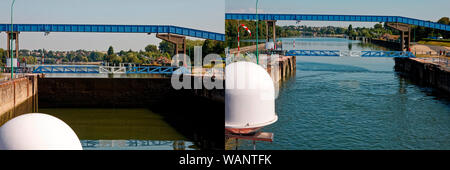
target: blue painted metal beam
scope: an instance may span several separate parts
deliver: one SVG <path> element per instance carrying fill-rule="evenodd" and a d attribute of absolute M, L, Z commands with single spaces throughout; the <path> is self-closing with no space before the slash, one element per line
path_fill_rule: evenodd
<path fill-rule="evenodd" d="M 33 73 L 99 73 L 99 70 L 97 66 L 39 66 L 33 70 Z"/>
<path fill-rule="evenodd" d="M 126 73 L 147 74 L 172 74 L 176 68 L 177 67 L 173 67 L 155 66 L 140 66 L 138 67 L 132 67 L 128 69 L 127 69 Z"/>
<path fill-rule="evenodd" d="M 439 23 L 411 18 L 398 16 L 388 16 L 366 15 L 334 15 L 312 14 L 258 14 L 259 20 L 289 20 L 296 21 L 300 20 L 309 21 L 337 21 L 360 22 L 395 22 L 408 24 L 437 29 L 441 30 L 450 31 L 450 25 L 439 24 Z M 244 13 L 225 13 L 225 19 L 236 20 L 256 20 L 256 14 Z"/>
<path fill-rule="evenodd" d="M 98 66 L 81 66 L 59 65 L 52 65 L 50 66 L 38 66 L 31 72 L 36 73 L 91 73 L 96 74 L 100 73 L 100 67 Z M 139 67 L 127 67 L 126 69 L 126 73 L 141 74 L 172 74 L 176 71 L 177 67 L 155 66 L 141 66 Z"/>
<path fill-rule="evenodd" d="M 168 33 L 181 35 L 199 38 L 206 39 L 221 41 L 225 41 L 225 35 L 223 34 L 206 31 L 175 26 L 165 25 L 91 25 L 69 24 L 14 24 L 14 31 L 25 32 L 76 32 L 115 33 Z M 0 32 L 5 31 L 10 31 L 11 27 L 10 24 L 0 24 Z"/>
<path fill-rule="evenodd" d="M 338 50 L 290 50 L 285 53 L 286 56 L 325 56 L 325 57 L 329 56 L 334 57 L 350 55 L 350 51 L 342 51 L 342 52 Z M 357 56 L 366 57 L 391 57 L 398 58 L 396 57 L 403 58 L 415 58 L 415 56 L 412 52 L 402 51 L 361 51 L 360 53 L 357 51 L 352 51 L 358 53 Z"/>
<path fill-rule="evenodd" d="M 285 55 L 290 56 L 340 56 L 340 51 L 338 50 L 288 50 Z"/>
<path fill-rule="evenodd" d="M 412 52 L 404 51 L 362 51 L 361 53 L 361 57 L 386 57 L 403 58 L 415 58 L 415 56 Z"/>

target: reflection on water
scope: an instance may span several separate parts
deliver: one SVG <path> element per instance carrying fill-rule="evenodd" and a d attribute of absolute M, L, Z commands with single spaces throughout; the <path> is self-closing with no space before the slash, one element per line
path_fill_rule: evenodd
<path fill-rule="evenodd" d="M 82 147 L 86 150 L 194 150 L 195 146 L 192 142 L 184 141 L 169 141 L 149 140 L 81 140 Z"/>
<path fill-rule="evenodd" d="M 196 149 L 196 146 L 169 124 L 165 121 L 164 117 L 149 110 L 144 108 L 135 108 L 131 109 L 125 108 L 116 109 L 112 108 L 52 108 L 46 109 L 39 109 L 39 112 L 49 114 L 59 118 L 68 124 L 75 132 L 81 141 L 84 149 L 101 149 L 114 150 L 118 149 L 137 150 L 157 150 L 192 149 Z"/>

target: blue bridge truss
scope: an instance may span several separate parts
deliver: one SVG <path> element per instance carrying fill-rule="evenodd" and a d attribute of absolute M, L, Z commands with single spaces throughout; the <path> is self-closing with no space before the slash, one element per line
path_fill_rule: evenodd
<path fill-rule="evenodd" d="M 402 58 L 400 57 L 407 58 L 415 58 L 415 56 L 412 52 L 404 51 L 362 51 L 361 53 L 361 57 L 389 57 Z"/>
<path fill-rule="evenodd" d="M 141 66 L 137 67 L 132 67 L 129 69 L 127 69 L 126 73 L 130 73 L 145 74 L 171 74 L 178 68 L 174 67 L 162 67 L 164 66 L 158 67 L 144 66 Z"/>
<path fill-rule="evenodd" d="M 111 70 L 109 69 L 101 69 L 101 67 L 106 68 L 108 67 L 106 66 L 79 66 L 57 65 L 51 65 L 49 66 L 38 66 L 33 69 L 32 73 L 86 73 L 97 74 L 102 73 L 101 70 Z M 140 66 L 138 67 L 123 67 L 123 73 L 130 74 L 171 74 L 175 73 L 178 68 L 177 67 L 159 66 Z M 187 72 L 182 72 L 185 73 Z"/>
<path fill-rule="evenodd" d="M 414 25 L 441 30 L 450 31 L 450 25 L 446 25 L 434 22 L 421 20 L 412 18 L 397 16 L 388 16 L 366 15 L 334 15 L 312 14 L 258 14 L 258 20 L 284 20 L 301 21 L 299 20 L 308 21 L 336 21 L 359 22 L 395 22 L 407 24 Z M 225 13 L 225 19 L 234 20 L 256 20 L 256 14 L 244 13 Z"/>
<path fill-rule="evenodd" d="M 79 32 L 102 33 L 168 33 L 181 35 L 199 38 L 206 39 L 221 41 L 225 41 L 225 35 L 223 34 L 200 30 L 168 25 L 92 25 L 70 24 L 13 24 L 13 31 L 24 32 Z M 11 24 L 0 24 L 0 32 L 5 31 L 11 31 Z"/>
<path fill-rule="evenodd" d="M 346 56 L 350 56 L 371 57 L 384 57 L 403 58 L 415 58 L 415 56 L 412 52 L 402 51 L 350 51 L 328 50 L 290 50 L 285 53 L 286 56 L 328 56 L 333 57 Z"/>
<path fill-rule="evenodd" d="M 38 66 L 31 72 L 36 73 L 99 73 L 99 67 L 95 66 Z"/>
<path fill-rule="evenodd" d="M 291 51 L 287 51 L 285 55 L 292 56 L 340 56 L 340 51 L 338 50 L 289 50 Z"/>

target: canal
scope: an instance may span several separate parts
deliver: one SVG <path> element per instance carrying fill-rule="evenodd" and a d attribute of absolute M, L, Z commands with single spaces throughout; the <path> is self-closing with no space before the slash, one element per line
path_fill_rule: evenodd
<path fill-rule="evenodd" d="M 447 96 L 431 88 L 419 86 L 403 78 L 394 71 L 394 60 L 390 58 L 363 58 L 346 56 L 348 57 L 297 57 L 297 66 L 296 75 L 290 79 L 282 83 L 280 94 L 276 101 L 276 111 L 279 117 L 278 122 L 264 128 L 263 132 L 274 132 L 274 143 L 257 142 L 256 149 L 272 149 L 276 150 L 295 149 L 305 150 L 334 149 L 427 149 L 450 149 L 450 102 Z M 295 49 L 304 49 L 351 50 L 355 51 L 368 50 L 384 50 L 377 46 L 344 39 L 328 38 L 295 38 Z M 283 39 L 283 49 L 293 49 L 294 38 Z M 241 141 L 238 149 L 253 149 L 252 142 Z"/>

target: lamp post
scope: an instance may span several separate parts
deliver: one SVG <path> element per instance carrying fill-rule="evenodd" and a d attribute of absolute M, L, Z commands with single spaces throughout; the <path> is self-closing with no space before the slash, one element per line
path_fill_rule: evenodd
<path fill-rule="evenodd" d="M 258 0 L 256 0 L 256 10 L 255 8 L 256 12 L 256 56 L 258 66 L 259 64 L 259 58 L 258 45 L 259 47 L 258 40 L 258 33 L 259 35 L 258 30 L 259 20 L 257 11 L 258 7 Z"/>
<path fill-rule="evenodd" d="M 11 10 L 11 28 L 10 32 L 11 30 L 10 45 L 10 50 L 11 54 L 10 52 L 11 64 L 11 79 L 13 79 L 14 66 L 13 59 L 13 38 L 14 40 L 13 35 L 14 34 L 13 27 L 13 8 L 15 1 L 15 0 L 12 1 Z"/>

